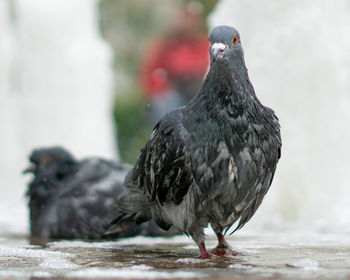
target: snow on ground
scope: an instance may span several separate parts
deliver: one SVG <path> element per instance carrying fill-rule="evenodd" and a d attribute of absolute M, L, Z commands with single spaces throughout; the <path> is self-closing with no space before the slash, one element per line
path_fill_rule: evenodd
<path fill-rule="evenodd" d="M 200 260 L 198 250 L 193 241 L 187 237 L 182 235 L 169 238 L 136 237 L 113 241 L 103 242 L 69 241 L 65 240 L 49 242 L 41 245 L 31 244 L 27 237 L 27 231 L 25 227 L 18 231 L 19 227 L 14 226 L 17 220 L 8 218 L 4 219 L 2 214 L 1 225 L 6 220 L 9 226 L 15 230 L 0 231 L 0 278 L 17 278 L 46 277 L 91 278 L 166 279 L 176 278 L 187 279 L 200 278 L 233 279 L 245 276 L 251 279 L 258 279 L 277 276 L 281 279 L 291 278 L 298 279 L 312 278 L 317 279 L 340 279 L 350 276 L 350 235 L 346 232 L 324 232 L 308 229 L 304 227 L 290 226 L 278 229 L 247 228 L 232 236 L 228 237 L 229 242 L 239 254 L 238 256 L 214 257 L 210 260 Z M 213 248 L 216 244 L 215 236 L 209 235 L 207 244 L 209 249 Z"/>

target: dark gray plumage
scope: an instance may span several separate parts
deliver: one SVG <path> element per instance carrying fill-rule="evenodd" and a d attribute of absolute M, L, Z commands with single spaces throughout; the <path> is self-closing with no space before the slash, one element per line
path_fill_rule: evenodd
<path fill-rule="evenodd" d="M 35 149 L 30 156 L 31 166 L 27 171 L 34 173 L 34 179 L 30 182 L 27 194 L 29 201 L 31 233 L 32 237 L 49 238 L 82 239 L 98 239 L 105 238 L 104 233 L 110 226 L 116 214 L 115 205 L 118 197 L 124 190 L 123 183 L 125 176 L 132 166 L 94 157 L 88 158 L 78 161 L 65 149 L 58 147 Z M 134 236 L 139 234 L 151 236 L 162 235 L 169 235 L 169 233 L 162 230 L 153 222 L 140 225 L 130 225 L 125 232 L 107 236 L 111 238 Z"/>
<path fill-rule="evenodd" d="M 122 230 L 125 225 L 132 221 L 139 223 L 153 218 L 164 230 L 172 227 L 191 236 L 200 248 L 202 258 L 210 258 L 205 247 L 203 229 L 210 223 L 218 238 L 219 244 L 213 253 L 224 254 L 230 249 L 223 236 L 234 223 L 238 222 L 237 229 L 241 228 L 256 212 L 271 184 L 280 155 L 281 142 L 279 121 L 272 110 L 262 105 L 256 96 L 246 70 L 239 33 L 233 28 L 228 26 L 217 26 L 210 33 L 210 68 L 199 94 L 186 106 L 168 113 L 155 127 L 151 136 L 132 169 L 127 176 L 125 184 L 129 189 L 129 194 L 122 196 L 118 203 L 121 212 L 110 232 Z"/>

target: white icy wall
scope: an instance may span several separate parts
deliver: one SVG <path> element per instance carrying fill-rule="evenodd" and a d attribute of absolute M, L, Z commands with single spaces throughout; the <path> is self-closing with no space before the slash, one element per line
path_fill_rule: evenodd
<path fill-rule="evenodd" d="M 48 1 L 34 0 L 15 0 L 13 1 L 0 1 L 0 151 L 0 203 L 4 203 L 6 198 L 22 199 L 28 177 L 24 179 L 20 172 L 28 165 L 27 157 L 31 150 L 36 147 L 60 144 L 68 148 L 78 157 L 97 155 L 112 158 L 117 157 L 114 145 L 114 136 L 112 118 L 112 52 L 99 35 L 97 0 L 52 0 Z"/>
<path fill-rule="evenodd" d="M 7 198 L 11 196 L 19 196 L 22 192 L 20 184 L 20 171 L 17 167 L 20 163 L 21 158 L 20 153 L 20 140 L 18 136 L 19 127 L 18 127 L 16 107 L 16 93 L 14 88 L 13 90 L 14 77 L 13 72 L 15 71 L 13 62 L 15 55 L 15 36 L 12 29 L 10 12 L 9 1 L 0 1 L 0 200 L 6 201 Z M 18 188 L 13 188 L 14 183 Z"/>
<path fill-rule="evenodd" d="M 346 0 L 297 0 L 291 1 L 269 0 L 221 0 L 210 19 L 210 25 L 228 24 L 236 27 L 240 33 L 250 77 L 258 96 L 264 104 L 274 109 L 281 120 L 283 145 L 282 158 L 277 169 L 276 177 L 271 189 L 254 221 L 268 219 L 272 216 L 279 216 L 284 220 L 326 223 L 332 220 L 332 224 L 345 224 L 350 221 L 350 73 L 350 2 Z"/>

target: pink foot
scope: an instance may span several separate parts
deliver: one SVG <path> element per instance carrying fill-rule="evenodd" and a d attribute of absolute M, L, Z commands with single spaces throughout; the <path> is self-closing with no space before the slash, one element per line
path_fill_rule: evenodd
<path fill-rule="evenodd" d="M 234 256 L 238 255 L 238 253 L 232 249 L 225 239 L 224 240 L 224 236 L 220 233 L 216 233 L 219 243 L 217 247 L 212 250 L 212 253 L 216 255 L 221 256 L 229 255 Z"/>
<path fill-rule="evenodd" d="M 218 256 L 234 256 L 238 255 L 238 253 L 230 248 L 230 247 L 221 244 L 219 245 L 210 252 Z"/>
<path fill-rule="evenodd" d="M 207 250 L 206 249 L 204 242 L 202 242 L 199 247 L 201 254 L 201 259 L 210 259 L 211 257 Z"/>
<path fill-rule="evenodd" d="M 216 255 L 219 256 L 223 256 L 227 254 L 227 250 L 225 249 L 218 248 L 214 248 L 211 252 Z"/>

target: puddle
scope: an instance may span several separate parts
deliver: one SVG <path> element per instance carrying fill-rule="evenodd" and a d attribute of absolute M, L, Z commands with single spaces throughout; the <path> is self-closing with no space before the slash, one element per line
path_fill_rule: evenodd
<path fill-rule="evenodd" d="M 106 242 L 58 241 L 35 243 L 24 235 L 0 236 L 0 278 L 33 278 L 62 277 L 82 279 L 102 278 L 119 279 L 255 279 L 303 279 L 307 278 L 324 279 L 345 279 L 350 277 L 350 238 L 348 234 L 322 233 L 298 231 L 294 232 L 289 231 L 267 232 L 256 234 L 245 231 L 228 238 L 231 245 L 239 252 L 239 256 L 221 257 L 213 257 L 209 260 L 199 260 L 199 253 L 192 240 L 184 236 L 177 236 L 169 238 L 154 238 L 138 237 Z M 213 248 L 216 244 L 215 236 L 208 236 L 208 247 Z"/>
<path fill-rule="evenodd" d="M 186 236 L 182 235 L 171 237 L 154 238 L 141 236 L 113 241 L 96 242 L 32 239 L 28 237 L 27 219 L 24 211 L 7 207 L 0 215 L 0 279 L 66 278 L 83 279 L 211 279 L 219 280 L 240 279 L 350 279 L 350 232 L 345 230 L 318 231 L 307 228 L 292 226 L 273 226 L 263 230 L 257 227 L 248 226 L 237 233 L 227 238 L 235 251 L 239 252 L 238 256 L 222 257 L 213 257 L 209 260 L 199 260 L 199 250 L 193 241 Z M 216 244 L 215 236 L 208 232 L 207 243 L 208 249 L 214 248 Z"/>

